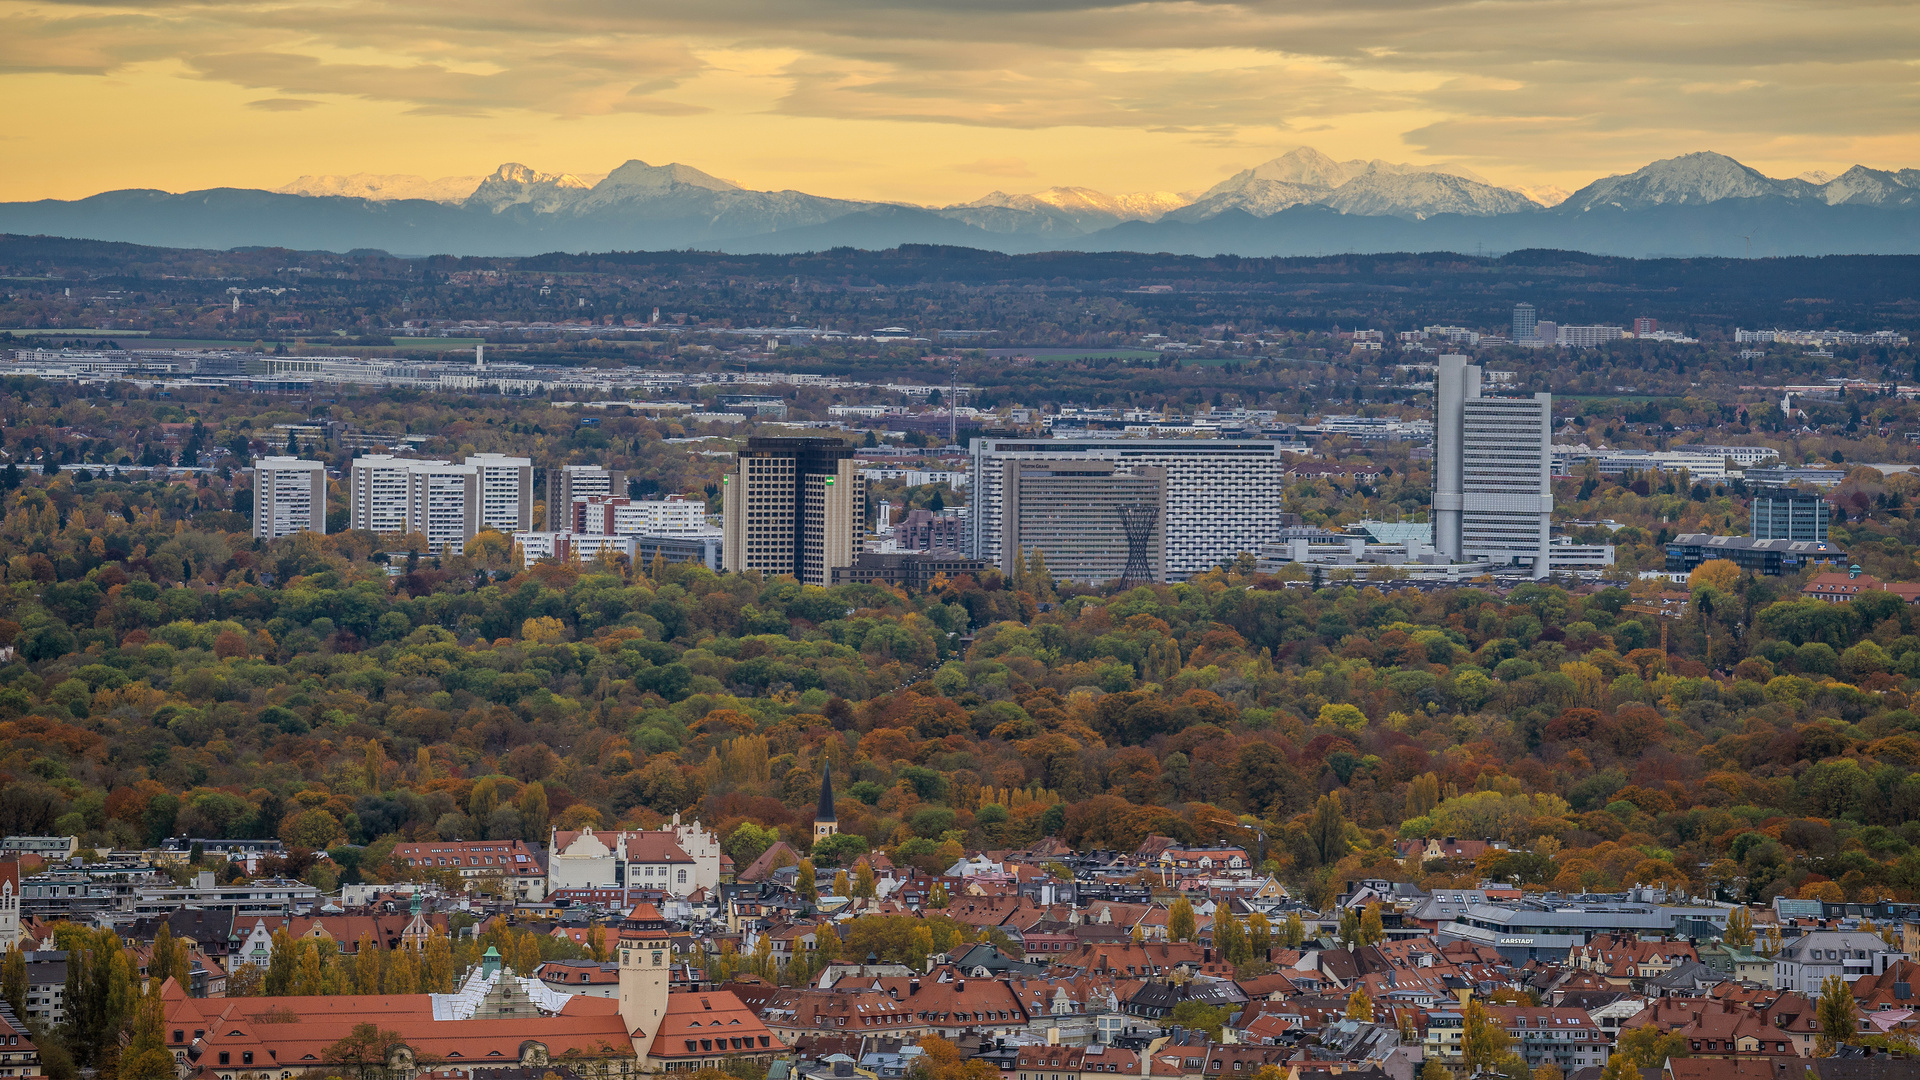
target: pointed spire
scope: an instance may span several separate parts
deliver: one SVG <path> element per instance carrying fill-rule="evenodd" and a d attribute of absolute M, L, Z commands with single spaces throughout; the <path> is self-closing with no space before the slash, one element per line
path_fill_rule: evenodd
<path fill-rule="evenodd" d="M 825 765 L 816 818 L 816 822 L 836 822 L 831 781 L 831 764 L 829 760 Z"/>

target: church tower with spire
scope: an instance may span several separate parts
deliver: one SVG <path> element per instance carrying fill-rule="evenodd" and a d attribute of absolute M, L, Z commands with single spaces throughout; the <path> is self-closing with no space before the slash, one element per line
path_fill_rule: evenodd
<path fill-rule="evenodd" d="M 816 844 L 827 837 L 837 835 L 838 829 L 834 806 L 831 777 L 831 765 L 829 761 L 825 767 L 813 831 L 812 841 Z"/>

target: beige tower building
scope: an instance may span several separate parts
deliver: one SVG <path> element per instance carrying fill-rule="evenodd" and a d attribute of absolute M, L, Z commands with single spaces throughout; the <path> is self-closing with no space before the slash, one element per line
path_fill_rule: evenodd
<path fill-rule="evenodd" d="M 667 922 L 654 905 L 643 903 L 636 906 L 619 925 L 619 1011 L 640 1055 L 646 1057 L 668 1009 L 672 959 Z"/>
<path fill-rule="evenodd" d="M 751 437 L 731 473 L 723 478 L 724 539 L 722 555 L 726 571 L 795 576 L 804 584 L 830 585 L 833 568 L 851 566 L 865 545 L 865 484 L 855 468 L 852 445 L 834 439 Z"/>

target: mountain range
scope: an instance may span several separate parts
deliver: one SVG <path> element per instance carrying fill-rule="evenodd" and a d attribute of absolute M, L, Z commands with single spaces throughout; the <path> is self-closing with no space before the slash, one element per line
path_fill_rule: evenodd
<path fill-rule="evenodd" d="M 1462 168 L 1334 159 L 1302 147 L 1225 179 L 1203 192 L 1108 194 L 1087 188 L 1057 187 L 1027 194 L 995 192 L 969 202 L 939 207 L 829 198 L 796 191 L 755 191 L 687 165 L 629 161 L 601 177 L 545 172 L 511 163 L 484 177 L 306 176 L 279 190 L 220 188 L 177 194 L 132 188 L 77 200 L 0 203 L 0 231 L 200 248 L 267 246 L 328 250 L 380 249 L 401 254 L 517 255 L 551 251 L 659 250 L 693 247 L 743 253 L 784 253 L 840 247 L 883 248 L 908 243 L 954 245 L 1010 252 L 1129 250 L 1186 254 L 1288 255 L 1388 251 L 1496 251 L 1546 246 L 1614 255 L 1920 253 L 1920 170 L 1852 168 L 1835 177 L 1819 172 L 1778 180 L 1718 153 L 1693 153 L 1594 181 L 1573 193 L 1500 187 Z"/>

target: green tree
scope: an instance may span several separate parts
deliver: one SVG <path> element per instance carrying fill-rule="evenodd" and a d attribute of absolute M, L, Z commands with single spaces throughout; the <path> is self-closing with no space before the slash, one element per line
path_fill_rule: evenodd
<path fill-rule="evenodd" d="M 543 842 L 548 835 L 550 818 L 548 797 L 543 784 L 538 781 L 528 783 L 522 790 L 517 803 L 526 838 Z"/>
<path fill-rule="evenodd" d="M 190 970 L 186 946 L 173 937 L 168 922 L 162 921 L 156 932 L 147 969 L 147 976 L 157 984 L 172 977 L 184 991 L 188 987 L 190 980 Z"/>
<path fill-rule="evenodd" d="M 1306 942 L 1307 932 L 1303 920 L 1298 911 L 1289 913 L 1283 927 L 1281 938 L 1283 947 L 1290 949 L 1298 949 Z"/>
<path fill-rule="evenodd" d="M 0 954 L 0 998 L 13 1008 L 15 1016 L 24 1019 L 27 1015 L 26 1007 L 30 988 L 24 951 L 16 944 Z"/>
<path fill-rule="evenodd" d="M 1815 1052 L 1818 1057 L 1832 1056 L 1840 1046 L 1855 1042 L 1858 1036 L 1857 1007 L 1847 980 L 1841 976 L 1829 976 L 1822 980 L 1816 1011 L 1818 1030 Z"/>
<path fill-rule="evenodd" d="M 1316 803 L 1307 827 L 1307 839 L 1309 850 L 1316 866 L 1330 866 L 1345 856 L 1349 847 L 1345 832 L 1346 818 L 1338 796 L 1334 794 L 1324 794 Z"/>
<path fill-rule="evenodd" d="M 871 899 L 876 897 L 876 879 L 870 864 L 863 861 L 857 868 L 852 890 L 854 897 Z"/>
<path fill-rule="evenodd" d="M 160 981 L 150 981 L 146 992 L 139 995 L 133 1013 L 131 1039 L 120 1058 L 118 1080 L 175 1080 L 177 1074 L 175 1062 L 166 1046 L 164 1028 L 164 1007 Z"/>
<path fill-rule="evenodd" d="M 1167 932 L 1170 940 L 1178 942 L 1190 941 L 1195 939 L 1197 932 L 1197 920 L 1191 904 L 1186 897 L 1182 896 L 1175 899 L 1169 911 Z"/>
<path fill-rule="evenodd" d="M 134 1005 L 134 970 L 130 959 L 116 934 L 111 929 L 94 931 L 74 926 L 56 937 L 68 954 L 66 991 L 66 1019 L 61 1041 L 72 1053 L 76 1064 L 83 1068 L 104 1066 L 112 1050 L 116 1050 Z"/>
<path fill-rule="evenodd" d="M 1185 1000 L 1176 1005 L 1170 1017 L 1173 1023 L 1193 1030 L 1206 1032 L 1211 1040 L 1219 1041 L 1228 1016 L 1227 1009 L 1205 1005 L 1199 1001 Z"/>
<path fill-rule="evenodd" d="M 272 947 L 263 987 L 265 996 L 272 997 L 287 996 L 291 994 L 298 961 L 297 951 L 287 930 L 282 928 L 274 931 L 272 938 Z"/>

